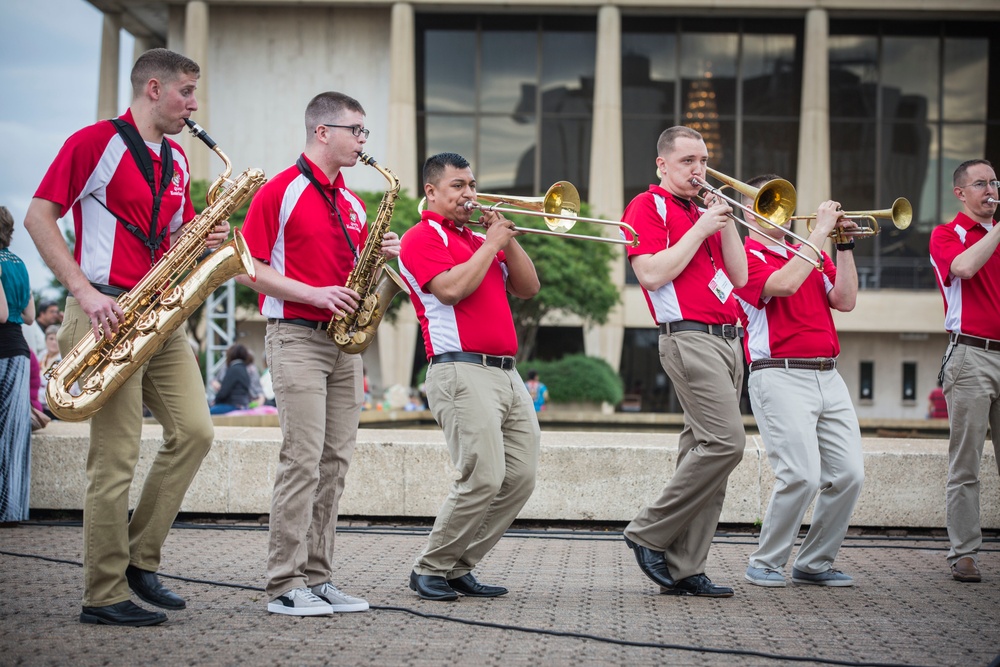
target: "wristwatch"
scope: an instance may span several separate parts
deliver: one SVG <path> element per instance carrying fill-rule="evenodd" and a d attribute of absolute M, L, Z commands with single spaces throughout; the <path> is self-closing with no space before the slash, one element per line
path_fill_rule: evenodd
<path fill-rule="evenodd" d="M 852 238 L 849 243 L 837 243 L 836 247 L 838 251 L 843 251 L 854 250 L 855 246 L 855 242 Z"/>

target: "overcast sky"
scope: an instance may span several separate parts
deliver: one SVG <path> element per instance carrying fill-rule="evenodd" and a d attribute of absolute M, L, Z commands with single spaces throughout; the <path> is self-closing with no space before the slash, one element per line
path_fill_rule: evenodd
<path fill-rule="evenodd" d="M 53 279 L 22 225 L 27 206 L 47 168 L 68 136 L 77 130 L 96 121 L 98 72 L 102 21 L 101 13 L 84 0 L 0 0 L 0 143 L 3 147 L 3 158 L 0 162 L 0 204 L 10 208 L 16 222 L 11 250 L 25 261 L 30 272 L 32 289 L 39 292 Z M 133 41 L 123 30 L 121 44 L 122 70 L 126 75 L 131 67 Z M 123 79 L 119 86 L 119 105 L 122 110 L 128 105 L 127 82 Z M 62 223 L 69 224 L 70 213 Z"/>

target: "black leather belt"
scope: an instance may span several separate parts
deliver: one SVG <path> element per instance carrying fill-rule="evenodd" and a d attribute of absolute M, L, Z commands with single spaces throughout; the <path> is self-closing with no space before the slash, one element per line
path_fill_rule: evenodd
<path fill-rule="evenodd" d="M 951 334 L 950 339 L 952 343 L 961 344 L 992 352 L 1000 351 L 1000 341 L 991 339 L 972 336 L 961 334 Z"/>
<path fill-rule="evenodd" d="M 430 357 L 430 364 L 458 362 L 467 363 L 471 363 L 479 365 L 500 368 L 504 370 L 512 370 L 515 366 L 515 358 L 507 356 L 494 356 L 482 354 L 465 352 L 448 352 Z"/>
<path fill-rule="evenodd" d="M 751 372 L 762 369 L 771 368 L 802 369 L 804 370 L 825 371 L 835 370 L 838 361 L 834 358 L 828 358 L 826 359 L 762 359 L 751 362 L 750 367 Z"/>
<path fill-rule="evenodd" d="M 729 339 L 740 338 L 744 337 L 744 329 L 735 325 L 729 324 L 712 324 L 712 325 L 690 320 L 680 320 L 666 324 L 662 323 L 658 324 L 659 332 L 665 334 L 670 333 L 686 331 L 697 331 Z"/>
<path fill-rule="evenodd" d="M 276 324 L 280 323 L 301 326 L 316 330 L 326 329 L 327 321 L 313 321 L 301 318 L 291 318 L 287 319 L 283 318 L 268 318 L 268 324 Z"/>
<path fill-rule="evenodd" d="M 129 291 L 118 287 L 91 282 L 90 285 L 102 294 L 116 298 L 122 294 Z"/>

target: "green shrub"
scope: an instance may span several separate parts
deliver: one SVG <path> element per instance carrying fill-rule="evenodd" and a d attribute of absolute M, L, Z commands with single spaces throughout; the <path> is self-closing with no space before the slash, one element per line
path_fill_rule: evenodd
<path fill-rule="evenodd" d="M 539 375 L 539 380 L 547 386 L 550 402 L 556 403 L 575 402 L 607 402 L 612 405 L 618 405 L 623 397 L 623 384 L 620 377 L 607 362 L 599 358 L 577 354 L 566 356 L 558 360 L 549 362 L 537 361 L 522 362 L 517 366 L 522 378 L 526 378 L 528 370 L 536 370 Z"/>

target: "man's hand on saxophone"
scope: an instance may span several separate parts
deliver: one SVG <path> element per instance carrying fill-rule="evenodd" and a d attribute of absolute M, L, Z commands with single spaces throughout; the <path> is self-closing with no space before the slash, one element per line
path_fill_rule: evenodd
<path fill-rule="evenodd" d="M 395 233 L 390 231 L 385 233 L 381 247 L 381 252 L 386 258 L 390 259 L 397 258 L 400 253 L 400 237 Z"/>
<path fill-rule="evenodd" d="M 80 306 L 88 318 L 95 337 L 99 339 L 103 337 L 110 340 L 117 334 L 120 325 L 124 320 L 124 313 L 115 299 L 100 292 L 96 289 L 89 286 L 79 290 L 76 296 Z"/>

